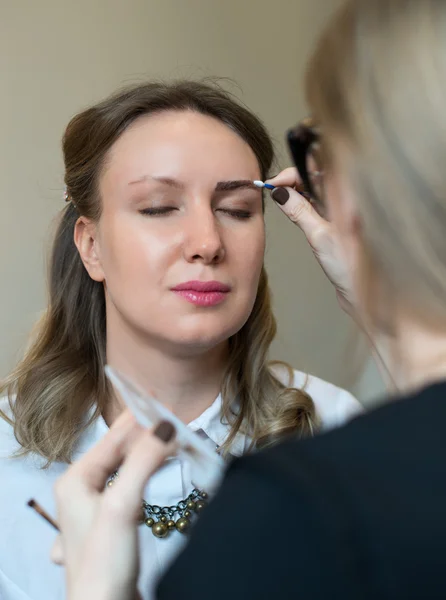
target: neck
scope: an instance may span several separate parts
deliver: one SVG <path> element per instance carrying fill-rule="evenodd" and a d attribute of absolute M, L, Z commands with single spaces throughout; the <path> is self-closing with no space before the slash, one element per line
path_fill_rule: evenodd
<path fill-rule="evenodd" d="M 160 345 L 152 344 L 145 339 L 135 339 L 134 335 L 123 331 L 118 332 L 107 331 L 107 362 L 163 404 L 185 423 L 191 422 L 203 413 L 213 403 L 220 392 L 222 380 L 227 360 L 227 342 L 210 350 L 198 352 L 186 351 L 182 354 L 175 353 Z M 112 398 L 103 413 L 107 425 L 111 425 L 125 407 L 120 398 Z"/>
<path fill-rule="evenodd" d="M 446 380 L 446 325 L 439 324 L 429 325 L 411 317 L 404 316 L 397 319 L 393 337 L 382 338 L 378 350 L 391 375 L 393 389 L 397 389 L 398 393 L 410 393 L 438 381 Z"/>

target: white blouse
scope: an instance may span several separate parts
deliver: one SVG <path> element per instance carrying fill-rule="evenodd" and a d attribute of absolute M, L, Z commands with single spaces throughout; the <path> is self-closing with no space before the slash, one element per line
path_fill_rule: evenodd
<path fill-rule="evenodd" d="M 50 552 L 56 533 L 46 522 L 25 505 L 32 496 L 51 514 L 55 515 L 55 504 L 53 496 L 53 486 L 56 480 L 67 468 L 66 463 L 55 463 L 45 470 L 41 469 L 44 460 L 37 456 L 29 456 L 22 458 L 10 458 L 18 448 L 11 426 L 0 417 L 0 600 L 61 600 L 65 597 L 64 574 L 63 569 L 50 563 Z M 324 430 L 339 426 L 362 411 L 361 405 L 347 392 L 317 378 L 295 371 L 294 386 L 305 389 L 312 398 Z M 153 600 L 157 579 L 187 540 L 183 535 L 174 530 L 164 539 L 155 538 L 148 526 L 142 525 L 140 529 L 140 572 L 139 587 L 144 600 Z M 188 466 L 177 459 L 171 459 L 152 477 L 143 496 L 148 503 L 163 506 L 175 505 L 192 491 Z M 221 396 L 205 412 L 190 424 L 190 428 L 217 445 L 221 445 L 228 434 L 228 426 L 222 423 L 220 418 Z M 104 420 L 99 417 L 82 436 L 75 458 L 86 452 L 100 440 L 107 430 Z M 242 434 L 236 438 L 232 454 L 243 454 L 248 441 Z M 9 407 L 6 399 L 0 399 L 0 409 L 8 413 Z"/>

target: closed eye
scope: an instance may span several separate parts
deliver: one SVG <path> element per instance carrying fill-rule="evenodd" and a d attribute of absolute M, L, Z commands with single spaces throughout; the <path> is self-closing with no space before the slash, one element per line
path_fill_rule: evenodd
<path fill-rule="evenodd" d="M 248 211 L 244 210 L 228 209 L 219 209 L 221 213 L 222 212 L 232 217 L 239 219 L 249 219 L 252 215 L 252 213 Z"/>
<path fill-rule="evenodd" d="M 174 207 L 170 207 L 154 207 L 142 209 L 138 212 L 143 215 L 148 216 L 162 216 L 167 215 L 178 209 Z M 237 209 L 222 209 L 224 208 L 218 210 L 229 216 L 237 219 L 244 220 L 249 219 L 253 214 L 249 211 Z"/>
<path fill-rule="evenodd" d="M 143 215 L 152 216 L 159 216 L 166 215 L 177 209 L 174 207 L 170 207 L 166 206 L 168 207 L 155 207 L 142 209 L 138 212 Z"/>

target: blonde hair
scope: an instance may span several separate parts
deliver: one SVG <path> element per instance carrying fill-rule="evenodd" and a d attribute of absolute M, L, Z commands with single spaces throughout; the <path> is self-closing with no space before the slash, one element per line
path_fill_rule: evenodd
<path fill-rule="evenodd" d="M 308 101 L 314 116 L 322 128 L 328 168 L 338 159 L 337 150 L 346 150 L 346 173 L 353 187 L 363 237 L 365 286 L 362 293 L 370 310 L 379 293 L 398 301 L 425 318 L 444 319 L 446 315 L 446 119 L 446 3 L 442 0 L 351 0 L 346 2 L 324 32 L 309 64 L 306 83 Z M 373 295 L 369 294 L 373 277 Z"/>
<path fill-rule="evenodd" d="M 81 434 L 103 411 L 112 391 L 104 375 L 106 323 L 105 300 L 103 286 L 88 276 L 73 241 L 75 223 L 81 214 L 96 221 L 100 216 L 101 206 L 98 190 L 98 180 L 110 148 L 128 126 L 140 116 L 167 110 L 191 110 L 214 117 L 230 127 L 250 145 L 258 160 L 262 177 L 266 177 L 273 159 L 272 143 L 262 123 L 251 113 L 218 86 L 189 81 L 170 83 L 155 82 L 128 88 L 75 116 L 68 125 L 63 140 L 67 193 L 70 202 L 63 211 L 53 246 L 50 267 L 49 306 L 33 337 L 33 341 L 23 360 L 9 377 L 0 391 L 8 393 L 15 435 L 24 453 L 34 452 L 45 458 L 49 464 L 56 460 L 69 462 Z M 244 327 L 229 340 L 230 359 L 222 388 L 222 415 L 230 424 L 230 432 L 224 448 L 227 452 L 238 431 L 249 433 L 255 445 L 265 445 L 286 435 L 310 435 L 317 424 L 314 403 L 305 391 L 292 388 L 292 376 L 286 386 L 273 374 L 267 363 L 268 350 L 276 331 L 266 273 L 263 268 L 253 311 Z M 234 399 L 241 409 L 234 414 Z"/>

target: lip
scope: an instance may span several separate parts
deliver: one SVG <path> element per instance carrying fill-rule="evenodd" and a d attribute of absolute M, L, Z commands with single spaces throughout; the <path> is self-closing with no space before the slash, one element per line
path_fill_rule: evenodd
<path fill-rule="evenodd" d="M 227 285 L 217 281 L 197 281 L 193 280 L 180 284 L 171 289 L 174 291 L 187 291 L 204 293 L 208 292 L 213 292 L 228 293 L 231 288 Z"/>
<path fill-rule="evenodd" d="M 230 286 L 217 281 L 190 281 L 178 285 L 171 289 L 172 291 L 190 303 L 197 306 L 206 307 L 216 306 L 224 301 L 231 290 Z"/>

